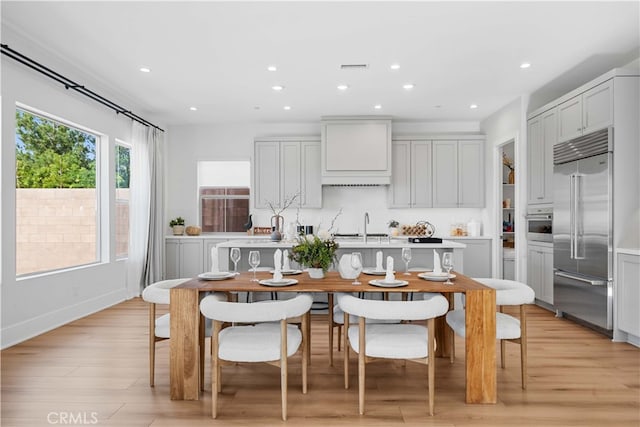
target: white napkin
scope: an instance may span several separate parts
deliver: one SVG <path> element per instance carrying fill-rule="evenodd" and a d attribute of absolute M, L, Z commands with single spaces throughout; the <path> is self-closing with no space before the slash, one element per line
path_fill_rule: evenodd
<path fill-rule="evenodd" d="M 282 270 L 287 271 L 291 270 L 290 264 L 290 260 L 288 256 L 288 250 L 285 249 L 283 252 L 283 259 Z"/>
<path fill-rule="evenodd" d="M 218 259 L 218 249 L 215 245 L 211 250 L 211 272 L 215 272 L 215 273 L 219 272 Z"/>
<path fill-rule="evenodd" d="M 277 281 L 282 280 L 283 276 L 281 271 L 282 259 L 282 251 L 279 249 L 277 249 L 274 254 L 274 264 L 275 268 L 273 276 L 273 280 Z"/>
<path fill-rule="evenodd" d="M 392 257 L 388 255 L 386 265 L 387 265 L 385 278 L 384 281 L 387 282 L 391 282 L 395 280 L 394 269 L 394 261 Z"/>
<path fill-rule="evenodd" d="M 376 265 L 375 270 L 378 271 L 382 271 L 384 270 L 383 265 L 383 255 L 382 251 L 377 251 L 376 254 Z"/>
<path fill-rule="evenodd" d="M 441 263 L 439 254 L 435 249 L 434 251 L 433 269 L 433 273 L 439 274 L 442 273 Z"/>

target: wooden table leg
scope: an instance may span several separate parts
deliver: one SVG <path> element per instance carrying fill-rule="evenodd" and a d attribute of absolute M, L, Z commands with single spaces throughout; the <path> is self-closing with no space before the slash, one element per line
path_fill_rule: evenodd
<path fill-rule="evenodd" d="M 199 326 L 200 322 L 199 299 L 199 293 L 197 289 L 170 289 L 170 396 L 172 400 L 199 400 Z"/>
<path fill-rule="evenodd" d="M 334 297 L 333 293 L 329 292 L 328 295 L 328 317 L 329 339 L 329 366 L 333 366 L 333 313 Z"/>
<path fill-rule="evenodd" d="M 446 315 L 435 318 L 435 336 L 436 342 L 435 357 L 450 357 L 451 338 L 450 329 L 446 321 Z M 443 295 L 448 301 L 450 309 L 453 310 L 454 298 L 454 293 L 444 293 Z"/>
<path fill-rule="evenodd" d="M 497 403 L 496 352 L 496 309 L 495 290 L 488 288 L 466 292 L 466 343 L 465 347 L 466 359 L 466 403 Z"/>

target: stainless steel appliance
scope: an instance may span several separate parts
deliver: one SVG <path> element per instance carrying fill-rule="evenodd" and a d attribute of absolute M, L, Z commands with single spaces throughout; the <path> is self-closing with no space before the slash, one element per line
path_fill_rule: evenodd
<path fill-rule="evenodd" d="M 553 240 L 552 228 L 553 214 L 553 208 L 530 208 L 527 213 L 526 217 L 527 241 L 547 242 L 551 243 Z"/>
<path fill-rule="evenodd" d="M 558 315 L 567 315 L 609 333 L 612 329 L 612 202 L 612 174 L 613 128 L 607 128 L 554 146 L 554 198 L 553 221 L 554 273 L 554 302 Z"/>

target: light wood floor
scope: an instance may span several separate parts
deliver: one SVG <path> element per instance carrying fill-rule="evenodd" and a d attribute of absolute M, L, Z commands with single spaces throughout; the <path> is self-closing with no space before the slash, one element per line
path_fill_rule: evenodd
<path fill-rule="evenodd" d="M 367 365 L 366 415 L 358 416 L 357 368 L 353 357 L 351 389 L 344 391 L 342 376 L 342 352 L 336 354 L 336 365 L 330 369 L 327 362 L 328 350 L 325 315 L 313 315 L 312 361 L 308 395 L 301 395 L 300 356 L 293 357 L 289 366 L 289 421 L 280 421 L 279 369 L 261 364 L 227 366 L 223 370 L 223 386 L 218 420 L 210 419 L 209 359 L 207 355 L 206 389 L 200 401 L 173 401 L 169 400 L 168 367 L 168 340 L 158 345 L 155 389 L 148 386 L 147 325 L 147 307 L 139 298 L 77 321 L 2 352 L 1 426 L 44 426 L 55 423 L 62 424 L 60 416 L 68 413 L 87 424 L 131 426 L 200 426 L 223 425 L 256 426 L 287 424 L 293 426 L 337 426 L 354 425 L 373 426 L 416 425 L 461 426 L 473 425 L 640 426 L 640 350 L 628 344 L 610 342 L 607 338 L 564 319 L 557 319 L 549 312 L 534 306 L 529 309 L 529 382 L 527 391 L 520 389 L 519 346 L 507 343 L 507 369 L 498 369 L 498 403 L 494 405 L 465 405 L 464 400 L 463 340 L 457 338 L 458 358 L 452 366 L 447 359 L 437 359 L 435 417 L 428 417 L 426 406 L 426 365 L 380 362 Z"/>

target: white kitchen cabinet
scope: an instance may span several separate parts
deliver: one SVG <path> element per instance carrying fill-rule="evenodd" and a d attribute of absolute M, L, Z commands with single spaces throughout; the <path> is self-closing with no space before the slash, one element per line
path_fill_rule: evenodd
<path fill-rule="evenodd" d="M 556 109 L 554 108 L 528 120 L 528 181 L 528 204 L 549 204 L 553 202 L 553 146 L 557 139 L 557 122 Z"/>
<path fill-rule="evenodd" d="M 458 141 L 458 207 L 485 207 L 484 198 L 485 191 L 484 184 L 484 145 L 482 141 Z"/>
<path fill-rule="evenodd" d="M 447 140 L 436 140 L 432 142 L 433 161 L 433 207 L 484 207 L 484 160 L 483 142 L 478 140 L 451 141 Z"/>
<path fill-rule="evenodd" d="M 274 139 L 256 140 L 254 150 L 254 208 L 269 208 L 267 202 L 272 203 L 274 207 L 279 208 L 296 193 L 300 193 L 300 197 L 294 204 L 304 208 L 320 208 L 322 204 L 322 197 L 320 169 L 320 140 L 302 140 L 286 138 L 280 141 Z"/>
<path fill-rule="evenodd" d="M 529 243 L 527 251 L 527 284 L 534 290 L 536 299 L 551 305 L 553 304 L 553 247 L 549 244 L 541 244 Z"/>
<path fill-rule="evenodd" d="M 613 121 L 613 80 L 608 80 L 562 103 L 558 107 L 558 142 L 563 142 L 608 126 L 612 125 Z"/>
<path fill-rule="evenodd" d="M 432 167 L 432 148 L 431 141 L 394 141 L 392 145 L 392 163 L 393 167 L 392 182 L 389 194 L 389 207 L 432 207 L 432 181 L 431 177 Z"/>
<path fill-rule="evenodd" d="M 196 276 L 204 271 L 203 256 L 203 243 L 202 239 L 196 238 L 186 238 L 182 239 L 167 239 L 165 243 L 165 279 L 187 278 L 191 278 Z"/>
<path fill-rule="evenodd" d="M 301 197 L 301 207 L 310 208 L 322 208 L 321 165 L 320 158 L 321 154 L 320 141 L 303 141 L 301 144 Z"/>
<path fill-rule="evenodd" d="M 616 285 L 617 315 L 617 328 L 634 336 L 640 337 L 640 305 L 640 284 L 638 280 L 640 276 L 640 256 L 623 253 L 617 253 L 617 281 Z"/>
<path fill-rule="evenodd" d="M 280 173 L 280 142 L 276 141 L 255 141 L 254 161 L 253 165 L 254 171 L 254 184 L 253 188 L 254 204 L 254 208 L 268 208 L 267 202 L 271 202 L 278 206 L 280 205 L 281 196 Z"/>
<path fill-rule="evenodd" d="M 467 245 L 463 252 L 464 265 L 462 273 L 469 277 L 478 278 L 488 278 L 492 277 L 492 239 L 487 238 L 483 239 L 476 239 L 468 237 L 457 238 L 455 237 L 447 237 L 446 239 Z M 454 269 L 458 271 L 454 265 Z"/>
<path fill-rule="evenodd" d="M 211 271 L 212 264 L 211 257 L 211 249 L 221 243 L 228 241 L 228 239 L 217 239 L 207 238 L 203 240 L 203 271 Z M 233 268 L 233 264 L 229 265 L 220 265 L 218 266 L 221 271 L 226 271 L 230 268 Z"/>
<path fill-rule="evenodd" d="M 458 207 L 458 141 L 437 140 L 433 142 L 433 207 Z"/>

